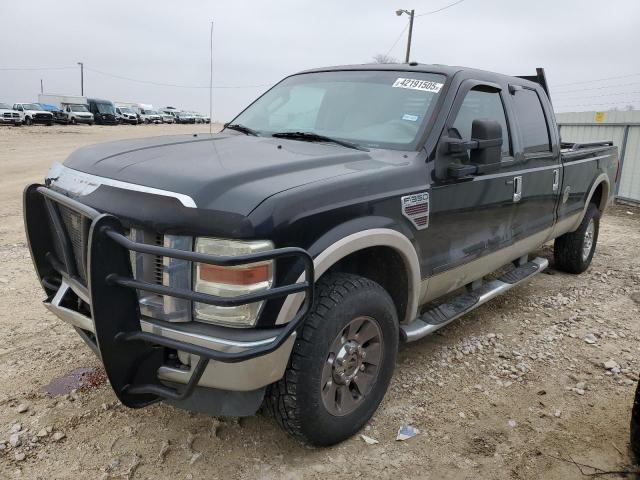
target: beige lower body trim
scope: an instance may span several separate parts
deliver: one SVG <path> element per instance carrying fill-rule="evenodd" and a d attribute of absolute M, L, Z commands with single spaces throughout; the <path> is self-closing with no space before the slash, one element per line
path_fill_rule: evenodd
<path fill-rule="evenodd" d="M 575 230 L 579 226 L 581 222 L 583 217 L 582 212 L 578 212 L 557 222 L 552 229 L 548 239 L 549 240 L 556 238 L 564 234 Z"/>
<path fill-rule="evenodd" d="M 500 250 L 428 278 L 422 281 L 422 288 L 420 300 L 420 306 L 437 298 L 460 288 L 493 272 L 503 266 L 533 251 L 548 240 L 551 229 L 546 229 Z"/>
<path fill-rule="evenodd" d="M 352 253 L 371 247 L 383 246 L 392 248 L 401 255 L 407 269 L 409 282 L 407 309 L 405 318 L 400 320 L 403 324 L 412 321 L 417 314 L 419 296 L 420 292 L 420 268 L 418 258 L 414 247 L 406 236 L 394 230 L 381 228 L 362 231 L 343 238 L 330 246 L 314 259 L 316 280 L 338 261 Z M 284 324 L 290 322 L 302 304 L 305 294 L 300 293 L 287 296 L 275 324 Z M 297 282 L 303 281 L 305 277 L 301 275 Z"/>

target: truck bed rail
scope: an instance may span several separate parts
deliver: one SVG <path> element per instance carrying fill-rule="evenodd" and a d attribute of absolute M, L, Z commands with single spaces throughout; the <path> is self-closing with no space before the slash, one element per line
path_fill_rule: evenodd
<path fill-rule="evenodd" d="M 561 149 L 574 150 L 572 151 L 590 148 L 603 147 L 608 147 L 613 146 L 613 141 L 595 141 L 591 142 L 582 142 L 578 143 L 568 142 L 561 142 Z"/>

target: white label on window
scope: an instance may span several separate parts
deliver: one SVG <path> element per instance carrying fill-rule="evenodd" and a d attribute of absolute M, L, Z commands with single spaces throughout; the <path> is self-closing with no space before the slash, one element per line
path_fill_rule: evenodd
<path fill-rule="evenodd" d="M 419 117 L 417 115 L 405 114 L 402 116 L 402 120 L 412 121 L 413 122 L 417 121 Z"/>
<path fill-rule="evenodd" d="M 438 93 L 444 84 L 435 82 L 423 80 L 406 78 L 397 78 L 392 86 L 396 88 L 405 88 L 419 90 L 427 92 Z"/>

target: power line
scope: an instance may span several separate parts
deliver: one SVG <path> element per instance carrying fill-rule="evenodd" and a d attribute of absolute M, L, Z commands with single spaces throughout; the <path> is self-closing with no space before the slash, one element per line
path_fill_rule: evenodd
<path fill-rule="evenodd" d="M 626 101 L 619 102 L 615 102 L 593 103 L 573 104 L 565 105 L 567 104 L 556 105 L 562 108 L 567 108 L 587 106 L 624 106 L 639 103 L 640 99 L 635 99 Z"/>
<path fill-rule="evenodd" d="M 409 23 L 407 23 L 400 33 L 399 35 L 391 47 L 390 47 L 385 56 L 388 56 L 393 49 L 398 43 L 402 37 L 404 33 L 408 28 L 409 27 Z"/>
<path fill-rule="evenodd" d="M 106 76 L 134 82 L 138 83 L 147 84 L 158 86 L 178 88 L 195 89 L 209 89 L 209 85 L 187 85 L 164 83 L 146 80 L 142 80 L 124 76 L 113 74 L 85 66 L 86 70 Z M 252 85 L 225 85 L 213 86 L 214 89 L 224 89 L 247 88 L 256 88 L 269 87 L 273 85 L 273 83 L 268 84 Z"/>
<path fill-rule="evenodd" d="M 640 94 L 640 91 L 633 91 L 629 92 L 625 92 L 605 94 L 585 96 L 583 96 L 565 97 L 560 99 L 561 101 L 572 100 L 579 100 L 592 98 L 596 98 L 616 96 L 625 95 Z"/>
<path fill-rule="evenodd" d="M 631 82 L 631 83 L 611 85 L 607 85 L 598 87 L 591 87 L 571 90 L 561 91 L 556 91 L 552 89 L 553 94 L 555 95 L 586 91 L 595 90 L 601 90 L 610 88 L 614 88 L 640 85 L 640 82 Z"/>
<path fill-rule="evenodd" d="M 466 0 L 459 0 L 455 2 L 438 9 L 428 12 L 421 14 L 415 15 L 415 17 L 418 17 L 425 16 L 437 13 L 457 5 L 465 1 Z"/>
<path fill-rule="evenodd" d="M 414 15 L 414 18 L 434 14 L 452 7 L 467 0 L 459 0 L 455 2 L 438 9 L 428 12 L 422 14 Z M 388 56 L 398 43 L 407 29 L 409 28 L 409 23 L 407 23 L 393 44 L 384 56 Z"/>
<path fill-rule="evenodd" d="M 617 79 L 628 78 L 640 75 L 640 73 L 635 73 L 631 74 L 612 77 L 608 77 L 584 81 L 574 82 L 561 84 L 549 85 L 552 87 L 568 86 L 592 83 L 605 80 L 612 80 Z"/>
<path fill-rule="evenodd" d="M 47 70 L 57 70 L 76 69 L 76 66 L 53 66 L 49 67 L 37 66 L 29 66 L 13 67 L 9 67 L 1 66 L 0 70 L 5 71 L 24 71 Z"/>

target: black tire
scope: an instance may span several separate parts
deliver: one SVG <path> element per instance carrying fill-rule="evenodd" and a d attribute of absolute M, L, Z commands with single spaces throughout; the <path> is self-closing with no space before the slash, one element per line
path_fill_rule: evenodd
<path fill-rule="evenodd" d="M 347 439 L 360 430 L 371 417 L 384 397 L 394 370 L 398 344 L 398 320 L 395 306 L 387 291 L 378 284 L 368 279 L 350 274 L 327 274 L 317 282 L 314 305 L 298 335 L 283 379 L 270 386 L 265 397 L 265 406 L 285 431 L 314 445 L 321 446 L 331 445 Z M 377 369 L 362 356 L 362 365 L 355 364 L 353 380 L 349 380 L 347 385 L 333 385 L 353 393 L 352 400 L 348 402 L 354 409 L 341 415 L 332 413 L 327 407 L 323 396 L 332 396 L 337 405 L 342 403 L 342 395 L 322 393 L 325 367 L 333 372 L 336 364 L 335 357 L 330 363 L 331 351 L 339 340 L 347 338 L 347 329 L 365 317 L 368 327 L 377 330 L 382 347 L 374 340 L 361 342 L 364 351 L 375 352 L 379 359 Z M 360 373 L 367 383 L 365 394 L 361 394 L 357 386 Z M 324 387 L 333 382 L 333 373 Z M 354 326 L 355 330 L 360 334 L 362 327 Z M 349 358 L 345 364 L 352 365 Z"/>
<path fill-rule="evenodd" d="M 583 273 L 589 266 L 595 252 L 599 230 L 600 212 L 594 203 L 590 203 L 587 208 L 585 215 L 579 227 L 573 232 L 567 233 L 555 239 L 554 252 L 555 268 L 569 273 L 578 274 Z M 589 231 L 591 231 L 591 239 L 589 241 Z"/>
<path fill-rule="evenodd" d="M 28 126 L 31 126 L 32 124 L 32 119 L 29 117 L 25 117 L 24 124 Z"/>
<path fill-rule="evenodd" d="M 636 390 L 630 425 L 630 447 L 636 464 L 640 464 L 640 382 L 639 382 Z"/>

